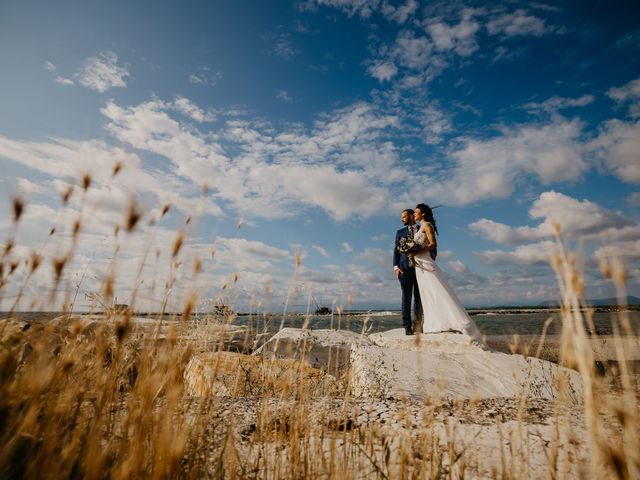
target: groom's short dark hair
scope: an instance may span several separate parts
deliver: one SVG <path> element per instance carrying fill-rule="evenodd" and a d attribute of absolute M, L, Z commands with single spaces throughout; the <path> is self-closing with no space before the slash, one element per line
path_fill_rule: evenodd
<path fill-rule="evenodd" d="M 415 213 L 413 209 L 408 208 L 408 209 L 403 210 L 403 213 L 405 213 L 405 212 L 409 214 L 410 215 L 414 215 L 414 213 Z"/>

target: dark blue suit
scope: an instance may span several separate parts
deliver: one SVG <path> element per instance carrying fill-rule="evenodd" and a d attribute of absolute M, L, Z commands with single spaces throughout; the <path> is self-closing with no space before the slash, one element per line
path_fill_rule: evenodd
<path fill-rule="evenodd" d="M 401 254 L 398 250 L 398 246 L 401 238 L 410 236 L 409 231 L 407 226 L 397 231 L 394 247 L 393 258 L 394 271 L 396 266 L 403 272 L 400 276 L 399 281 L 401 286 L 402 296 L 402 319 L 404 328 L 413 330 L 411 311 L 412 296 L 414 300 L 414 310 L 419 321 L 422 314 L 422 309 L 419 291 L 415 273 L 415 268 L 409 266 L 409 257 L 405 254 Z"/>

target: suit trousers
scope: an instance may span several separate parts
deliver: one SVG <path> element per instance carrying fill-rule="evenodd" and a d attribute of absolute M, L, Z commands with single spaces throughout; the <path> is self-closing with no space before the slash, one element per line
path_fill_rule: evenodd
<path fill-rule="evenodd" d="M 400 275 L 399 280 L 401 286 L 402 296 L 401 305 L 402 303 L 402 317 L 403 327 L 406 329 L 413 329 L 413 324 L 411 312 L 412 297 L 414 301 L 414 311 L 416 315 L 416 323 L 421 323 L 422 309 L 419 290 L 416 278 L 415 268 L 412 267 L 407 269 Z"/>

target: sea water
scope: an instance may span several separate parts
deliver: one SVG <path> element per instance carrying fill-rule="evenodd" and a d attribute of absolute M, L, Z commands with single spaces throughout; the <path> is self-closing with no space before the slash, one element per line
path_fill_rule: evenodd
<path fill-rule="evenodd" d="M 343 329 L 358 332 L 373 333 L 403 327 L 400 311 L 349 311 L 342 314 L 321 315 L 297 313 L 281 313 L 239 314 L 231 323 L 238 325 L 246 325 L 261 331 L 275 332 L 281 328 L 288 327 L 316 329 Z M 562 323 L 559 311 L 555 310 L 523 309 L 497 309 L 479 311 L 469 310 L 470 315 L 484 335 L 538 335 L 543 332 L 545 324 L 548 320 L 547 334 L 556 335 L 561 333 Z M 633 335 L 640 335 L 640 310 L 626 312 L 596 311 L 593 315 L 593 326 L 598 335 L 611 335 L 615 324 L 620 325 L 621 315 L 626 315 L 631 325 Z M 40 323 L 61 315 L 57 312 L 21 312 L 13 315 L 25 321 Z M 163 320 L 176 319 L 174 315 L 164 315 Z M 158 318 L 158 314 L 148 314 L 147 318 Z M 0 319 L 7 317 L 8 313 L 0 313 Z M 627 335 L 623 327 L 618 330 L 623 335 Z M 592 327 L 585 322 L 585 327 L 589 332 Z M 190 320 L 197 320 L 196 315 Z"/>
<path fill-rule="evenodd" d="M 240 315 L 233 323 L 247 325 L 267 331 L 275 331 L 284 327 L 319 329 L 331 328 L 373 333 L 403 327 L 400 311 L 371 311 L 369 312 L 350 312 L 340 315 L 335 313 L 330 315 L 298 314 Z M 562 321 L 559 311 L 552 310 L 500 309 L 502 310 L 476 312 L 470 311 L 471 317 L 484 335 L 540 335 L 545 327 L 545 323 L 549 321 L 546 332 L 550 335 L 560 334 L 562 330 Z M 598 311 L 593 314 L 593 326 L 597 335 L 612 335 L 615 322 L 619 324 L 621 313 L 609 311 Z M 633 335 L 640 335 L 640 311 L 623 312 L 629 318 Z M 585 321 L 586 331 L 592 331 L 591 326 Z M 620 334 L 625 335 L 624 329 L 620 327 Z"/>

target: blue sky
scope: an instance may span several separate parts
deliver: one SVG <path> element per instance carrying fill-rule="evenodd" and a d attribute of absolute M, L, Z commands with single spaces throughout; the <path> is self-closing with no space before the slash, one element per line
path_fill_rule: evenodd
<path fill-rule="evenodd" d="M 104 278 L 115 271 L 118 297 L 125 300 L 142 278 L 140 303 L 154 309 L 170 274 L 180 279 L 168 302 L 178 309 L 187 290 L 197 289 L 203 302 L 221 297 L 238 308 L 280 310 L 287 297 L 294 306 L 316 301 L 358 308 L 398 308 L 399 289 L 391 268 L 392 242 L 402 209 L 424 202 L 437 206 L 441 265 L 466 305 L 534 304 L 559 296 L 548 258 L 553 248 L 553 224 L 560 223 L 565 239 L 582 252 L 588 297 L 609 297 L 615 292 L 599 272 L 599 260 L 616 255 L 628 269 L 630 294 L 640 294 L 640 26 L 640 7 L 635 1 L 586 5 L 582 2 L 433 2 L 373 0 L 274 1 L 270 2 L 60 2 L 4 1 L 0 7 L 0 179 L 1 237 L 12 236 L 11 198 L 23 198 L 28 204 L 7 264 L 29 257 L 34 249 L 48 258 L 63 257 L 72 246 L 71 227 L 80 218 L 83 231 L 65 270 L 62 291 L 96 292 Z M 42 292 L 53 289 L 52 265 L 47 261 L 36 273 L 21 308 L 40 308 Z M 133 198 L 144 216 L 136 233 L 114 235 L 115 224 L 122 224 Z M 6 309 L 27 269 L 22 263 L 5 291 L 2 307 Z M 182 229 L 187 237 L 177 265 L 170 260 L 170 247 Z M 203 262 L 203 272 L 193 280 L 190 267 L 197 258 Z M 62 206 L 61 193 L 76 185 L 68 205 Z M 93 181 L 86 194 L 78 187 L 87 173 Z M 165 204 L 172 205 L 168 215 L 159 218 Z M 135 278 L 147 251 L 141 277 Z M 113 177 L 116 163 L 123 169 Z"/>

